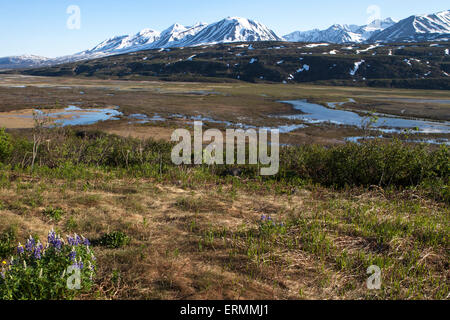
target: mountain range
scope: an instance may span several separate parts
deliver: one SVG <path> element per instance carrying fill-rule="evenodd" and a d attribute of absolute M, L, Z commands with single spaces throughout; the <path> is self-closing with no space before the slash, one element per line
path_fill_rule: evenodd
<path fill-rule="evenodd" d="M 87 60 L 120 54 L 152 49 L 169 50 L 171 48 L 200 46 L 231 42 L 285 41 L 294 42 L 362 43 L 411 41 L 446 40 L 450 39 L 450 10 L 428 15 L 415 15 L 397 22 L 390 18 L 382 20 L 376 20 L 369 24 L 361 26 L 355 25 L 340 25 L 336 24 L 325 30 L 296 31 L 281 38 L 265 25 L 258 22 L 244 18 L 230 17 L 211 24 L 201 23 L 186 27 L 180 24 L 175 24 L 161 32 L 149 29 L 145 29 L 134 35 L 122 35 L 105 40 L 93 48 L 76 54 L 53 59 L 29 55 L 0 58 L 0 69 L 28 68 L 46 66 L 83 60 Z"/>
<path fill-rule="evenodd" d="M 396 22 L 390 18 L 382 20 L 375 20 L 369 24 L 361 26 L 355 25 L 343 25 L 337 24 L 333 25 L 327 29 L 323 30 L 316 29 L 308 31 L 297 31 L 284 36 L 285 40 L 293 42 L 318 42 L 341 43 L 359 43 L 367 41 L 376 34 L 396 24 Z"/>

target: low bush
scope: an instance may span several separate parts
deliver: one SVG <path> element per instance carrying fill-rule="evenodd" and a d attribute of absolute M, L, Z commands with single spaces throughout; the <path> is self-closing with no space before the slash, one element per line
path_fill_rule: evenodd
<path fill-rule="evenodd" d="M 7 134 L 3 128 L 0 128 L 0 161 L 3 161 L 9 157 L 11 153 L 12 149 L 12 140 L 9 134 Z"/>
<path fill-rule="evenodd" d="M 14 249 L 14 242 L 16 239 L 16 234 L 15 230 L 10 230 L 0 235 L 0 258 L 9 256 L 9 255 L 13 253 Z"/>
<path fill-rule="evenodd" d="M 43 210 L 43 215 L 57 222 L 60 221 L 64 214 L 64 211 L 60 208 L 54 208 L 50 207 Z"/>
<path fill-rule="evenodd" d="M 115 248 L 115 249 L 123 247 L 129 244 L 130 240 L 129 236 L 128 236 L 124 233 L 120 231 L 116 231 L 108 233 L 105 234 L 99 239 L 94 242 L 96 244 L 110 248 Z"/>

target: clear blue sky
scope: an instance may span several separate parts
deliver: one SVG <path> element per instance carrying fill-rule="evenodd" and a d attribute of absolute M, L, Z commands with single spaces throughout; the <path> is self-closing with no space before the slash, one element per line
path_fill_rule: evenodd
<path fill-rule="evenodd" d="M 314 28 L 325 28 L 335 23 L 365 24 L 369 16 L 366 11 L 370 5 L 378 5 L 383 18 L 389 17 L 401 19 L 414 14 L 431 13 L 449 9 L 448 0 L 330 0 L 173 0 L 52 0 L 0 0 L 0 56 L 31 54 L 53 57 L 70 54 L 88 49 L 109 37 L 125 34 L 134 34 L 144 28 L 149 28 L 161 31 L 176 22 L 186 25 L 190 25 L 200 21 L 210 23 L 228 16 L 239 16 L 254 19 L 265 24 L 281 36 L 296 30 L 306 30 Z M 78 5 L 81 10 L 81 28 L 77 30 L 69 30 L 65 24 L 70 15 L 65 12 L 69 5 Z"/>

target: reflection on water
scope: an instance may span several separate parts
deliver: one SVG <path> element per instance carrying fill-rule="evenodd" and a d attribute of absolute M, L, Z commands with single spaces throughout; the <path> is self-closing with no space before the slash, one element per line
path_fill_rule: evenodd
<path fill-rule="evenodd" d="M 354 112 L 329 108 L 316 104 L 310 103 L 305 100 L 294 100 L 290 101 L 282 101 L 280 102 L 291 104 L 295 110 L 303 112 L 304 114 L 281 116 L 283 118 L 294 120 L 301 120 L 310 123 L 331 123 L 341 125 L 347 125 L 359 127 L 361 128 L 366 121 L 367 123 L 367 118 L 361 116 Z M 419 133 L 450 133 L 450 122 L 438 122 L 414 119 L 408 119 L 381 114 L 378 114 L 378 121 L 371 126 L 383 132 L 401 132 L 402 129 L 408 129 L 415 130 L 417 127 Z"/>
<path fill-rule="evenodd" d="M 50 119 L 56 119 L 54 121 L 55 125 L 64 127 L 65 126 L 85 125 L 89 125 L 94 124 L 101 121 L 112 120 L 118 120 L 117 117 L 122 116 L 122 113 L 118 111 L 118 107 L 113 109 L 109 108 L 99 109 L 83 109 L 73 105 L 65 108 L 63 112 L 45 113 Z M 44 114 L 40 109 L 35 111 L 43 115 Z"/>

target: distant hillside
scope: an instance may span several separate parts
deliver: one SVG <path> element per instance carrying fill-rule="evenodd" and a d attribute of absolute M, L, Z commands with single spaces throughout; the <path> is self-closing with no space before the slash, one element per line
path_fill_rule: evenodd
<path fill-rule="evenodd" d="M 450 59 L 448 42 L 410 44 L 343 45 L 276 42 L 256 42 L 250 43 L 217 44 L 208 46 L 159 50 L 148 50 L 103 58 L 34 69 L 11 71 L 29 75 L 48 76 L 95 77 L 105 79 L 130 79 L 180 81 L 237 81 L 289 83 L 302 83 L 307 82 L 324 84 L 437 89 L 450 89 Z"/>

